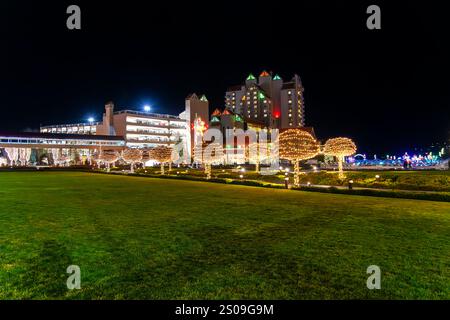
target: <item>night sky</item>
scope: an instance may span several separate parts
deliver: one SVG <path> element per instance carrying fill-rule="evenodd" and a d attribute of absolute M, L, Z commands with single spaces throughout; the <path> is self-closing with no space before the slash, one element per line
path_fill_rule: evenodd
<path fill-rule="evenodd" d="M 53 124 L 83 122 L 91 115 L 100 121 L 105 101 L 114 100 L 117 109 L 139 109 L 145 104 L 152 104 L 154 112 L 176 114 L 184 110 L 184 99 L 191 91 L 207 95 L 212 108 L 223 108 L 225 91 L 228 86 L 241 84 L 250 72 L 258 75 L 263 69 L 277 73 L 286 80 L 298 73 L 302 79 L 305 90 L 306 124 L 314 127 L 319 139 L 337 136 L 350 136 L 356 141 L 360 151 L 381 153 L 400 152 L 413 145 L 424 145 L 448 140 L 450 128 L 450 57 L 448 11 L 439 4 L 422 1 L 420 5 L 409 1 L 390 1 L 398 4 L 377 1 L 353 3 L 346 1 L 275 1 L 269 7 L 260 1 L 238 1 L 182 2 L 168 1 L 157 5 L 152 1 L 40 1 L 3 0 L 0 7 L 1 61 L 0 87 L 1 131 L 17 131 L 38 129 L 40 124 Z M 369 4 L 379 4 L 382 12 L 382 29 L 373 31 L 366 28 L 366 9 Z M 66 7 L 71 4 L 80 5 L 82 13 L 82 29 L 71 31 L 66 28 Z"/>

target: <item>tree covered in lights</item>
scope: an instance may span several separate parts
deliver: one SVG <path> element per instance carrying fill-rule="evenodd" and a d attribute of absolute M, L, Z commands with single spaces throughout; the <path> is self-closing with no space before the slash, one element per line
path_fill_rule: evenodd
<path fill-rule="evenodd" d="M 223 147 L 220 143 L 214 142 L 209 143 L 197 143 L 194 148 L 194 160 L 196 163 L 203 164 L 207 180 L 211 179 L 212 165 L 214 163 L 219 163 L 223 161 Z"/>
<path fill-rule="evenodd" d="M 111 150 L 105 150 L 101 152 L 98 155 L 97 159 L 101 162 L 106 163 L 108 173 L 110 170 L 111 164 L 115 163 L 119 158 L 120 156 L 118 152 Z"/>
<path fill-rule="evenodd" d="M 207 175 L 207 179 L 211 179 L 211 171 L 212 171 L 211 167 L 213 163 L 218 163 L 223 162 L 224 153 L 223 152 L 223 147 L 220 143 L 214 142 L 207 144 L 203 151 L 203 161 L 205 164 L 205 172 Z"/>
<path fill-rule="evenodd" d="M 279 134 L 278 138 L 279 144 L 279 152 L 280 158 L 289 160 L 294 163 L 294 185 L 299 187 L 300 181 L 300 161 L 311 159 L 320 153 L 320 147 L 318 142 L 309 132 L 299 129 L 289 129 Z"/>
<path fill-rule="evenodd" d="M 143 153 L 140 149 L 134 148 L 128 148 L 122 151 L 122 158 L 125 162 L 130 163 L 130 169 L 132 173 L 134 173 L 134 169 L 135 163 L 138 163 L 142 161 L 143 157 Z"/>
<path fill-rule="evenodd" d="M 161 164 L 161 174 L 163 175 L 165 174 L 164 165 L 164 164 L 172 161 L 172 148 L 171 148 L 167 146 L 158 146 L 154 148 L 152 148 L 149 152 L 149 156 L 150 158 L 155 160 Z"/>
<path fill-rule="evenodd" d="M 323 151 L 324 154 L 336 157 L 338 161 L 339 175 L 340 180 L 345 178 L 343 170 L 343 165 L 344 157 L 353 155 L 357 149 L 355 143 L 351 139 L 343 137 L 334 138 L 327 140 L 324 146 Z"/>
<path fill-rule="evenodd" d="M 249 162 L 254 162 L 255 164 L 255 170 L 258 174 L 259 173 L 260 169 L 260 164 L 264 161 L 270 157 L 270 149 L 268 143 L 255 142 L 251 143 L 247 146 L 247 158 Z"/>

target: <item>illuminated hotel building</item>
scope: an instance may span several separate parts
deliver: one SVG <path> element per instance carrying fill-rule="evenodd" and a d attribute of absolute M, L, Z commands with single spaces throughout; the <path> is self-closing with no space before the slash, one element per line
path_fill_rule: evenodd
<path fill-rule="evenodd" d="M 225 95 L 225 107 L 234 112 L 243 116 L 244 120 L 256 121 L 264 123 L 268 127 L 282 129 L 303 127 L 305 123 L 303 91 L 304 91 L 300 78 L 297 74 L 289 81 L 285 81 L 278 75 L 273 76 L 264 70 L 257 79 L 251 73 L 247 78 L 244 84 L 228 88 Z"/>
<path fill-rule="evenodd" d="M 195 94 L 191 94 L 186 98 L 185 105 L 185 111 L 178 116 L 165 114 L 160 114 L 130 110 L 126 110 L 114 111 L 114 105 L 111 101 L 105 105 L 105 111 L 101 122 L 77 124 L 42 126 L 40 129 L 41 133 L 89 134 L 93 135 L 112 136 L 119 136 L 123 137 L 128 147 L 145 148 L 151 148 L 162 145 L 171 146 L 183 142 L 187 145 L 188 150 L 192 151 L 193 145 L 193 129 L 192 125 L 196 117 L 200 117 L 207 122 L 209 117 L 209 103 L 204 95 L 200 98 Z"/>

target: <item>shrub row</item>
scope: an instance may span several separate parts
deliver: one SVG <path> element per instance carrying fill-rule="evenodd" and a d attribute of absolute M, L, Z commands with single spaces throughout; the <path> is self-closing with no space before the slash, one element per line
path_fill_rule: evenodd
<path fill-rule="evenodd" d="M 365 196 L 383 197 L 394 198 L 398 198 L 420 200 L 424 200 L 446 202 L 450 202 L 450 194 L 427 192 L 428 193 L 401 191 L 396 190 L 394 191 L 388 190 L 360 189 L 339 189 L 335 187 L 322 188 L 318 187 L 302 187 L 300 188 L 292 188 L 293 190 L 306 191 L 328 193 Z"/>

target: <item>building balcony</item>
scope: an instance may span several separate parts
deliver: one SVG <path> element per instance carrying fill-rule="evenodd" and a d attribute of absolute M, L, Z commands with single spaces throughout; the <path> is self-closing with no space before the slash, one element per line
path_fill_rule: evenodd
<path fill-rule="evenodd" d="M 162 132 L 147 130 L 127 130 L 127 135 L 129 134 L 144 135 L 161 136 L 167 136 L 173 135 L 169 132 Z"/>
<path fill-rule="evenodd" d="M 128 138 L 127 137 L 127 142 L 132 143 L 140 143 L 144 144 L 146 143 L 165 144 L 172 144 L 176 142 L 168 139 L 156 139 L 158 138 L 152 139 L 150 138 L 146 139 Z"/>

